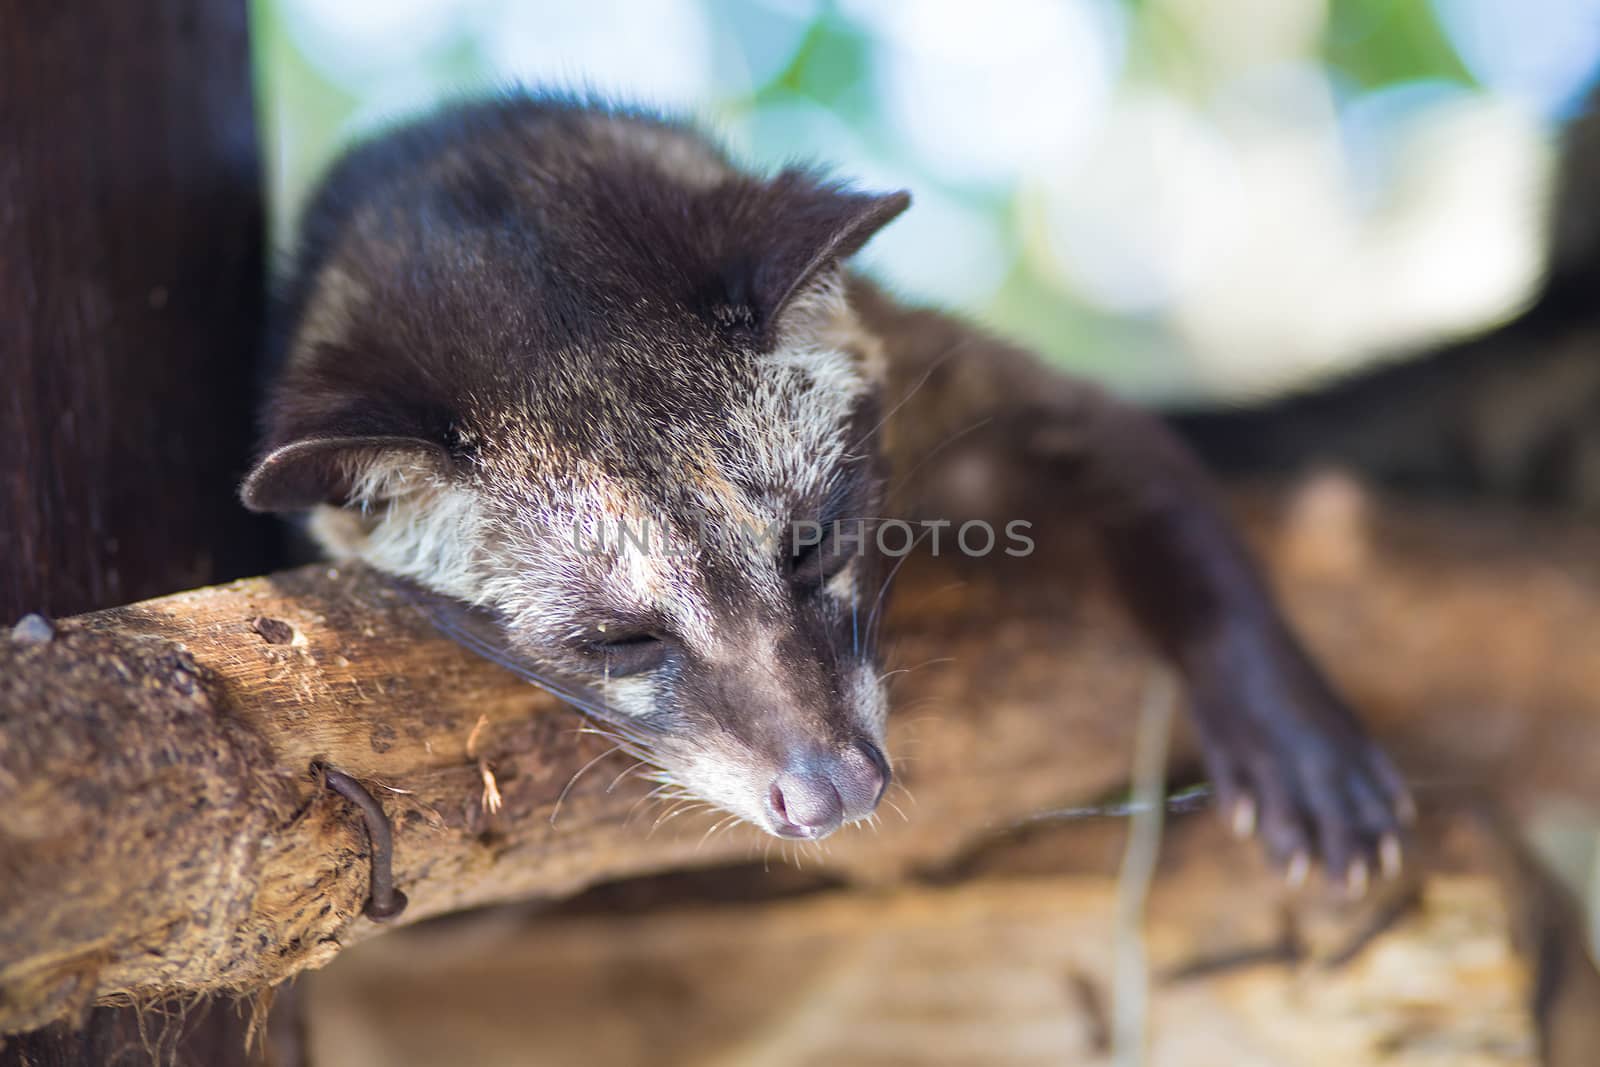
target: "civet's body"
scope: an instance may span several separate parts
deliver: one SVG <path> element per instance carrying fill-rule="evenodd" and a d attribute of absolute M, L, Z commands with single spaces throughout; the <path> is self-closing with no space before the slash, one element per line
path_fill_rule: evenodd
<path fill-rule="evenodd" d="M 1272 854 L 1295 868 L 1317 854 L 1341 874 L 1363 880 L 1373 858 L 1390 856 L 1402 791 L 1390 768 L 1294 640 L 1194 462 L 1161 426 L 947 315 L 905 308 L 844 268 L 849 256 L 910 203 L 906 194 L 863 195 L 806 169 L 752 176 L 688 126 L 563 98 L 514 96 L 449 109 L 355 149 L 334 168 L 307 212 L 276 335 L 282 366 L 267 412 L 264 455 L 242 490 L 254 509 L 313 512 L 312 528 L 331 554 L 361 559 L 488 618 L 502 655 L 605 722 L 685 787 L 777 835 L 815 839 L 873 811 L 891 774 L 882 746 L 887 706 L 874 638 L 891 563 L 874 533 L 890 518 L 960 522 L 967 511 L 1005 522 L 1008 494 L 1062 493 L 1061 512 L 1100 535 L 1108 566 L 1134 615 L 1186 678 L 1211 773 L 1232 816 L 1258 825 Z M 985 441 L 1008 459 L 977 491 L 944 464 L 983 462 Z"/>

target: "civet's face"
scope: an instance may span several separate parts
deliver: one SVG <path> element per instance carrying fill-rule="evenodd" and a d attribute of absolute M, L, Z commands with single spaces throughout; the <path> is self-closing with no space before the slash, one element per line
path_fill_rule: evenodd
<path fill-rule="evenodd" d="M 313 205 L 290 298 L 284 368 L 268 411 L 268 450 L 242 490 L 247 505 L 263 510 L 314 509 L 313 528 L 326 546 L 478 610 L 504 656 L 585 708 L 692 792 L 777 835 L 814 839 L 873 812 L 890 778 L 883 747 L 885 700 L 870 635 L 882 611 L 871 527 L 883 488 L 877 439 L 882 352 L 849 310 L 840 262 L 908 204 L 908 197 L 857 195 L 797 169 L 764 179 L 736 173 L 714 149 L 683 128 L 558 101 L 512 99 L 402 130 L 341 164 Z"/>
<path fill-rule="evenodd" d="M 463 427 L 455 470 L 395 467 L 366 488 L 367 510 L 322 508 L 314 523 L 331 546 L 491 612 L 503 632 L 502 646 L 520 663 L 586 704 L 685 788 L 778 836 L 817 838 L 874 811 L 890 778 L 883 747 L 885 696 L 870 634 L 881 613 L 878 558 L 869 553 L 882 485 L 872 359 L 849 333 L 847 310 L 820 302 L 812 329 L 765 353 L 653 352 L 648 368 L 612 363 L 629 384 L 579 375 L 542 381 L 538 401 L 496 408 Z"/>

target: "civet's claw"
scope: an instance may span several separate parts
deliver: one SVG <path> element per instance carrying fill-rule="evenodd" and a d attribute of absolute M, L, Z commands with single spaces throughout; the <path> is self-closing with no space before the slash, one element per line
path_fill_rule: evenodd
<path fill-rule="evenodd" d="M 1303 851 L 1297 851 L 1290 860 L 1285 877 L 1286 883 L 1291 890 L 1298 890 L 1304 886 L 1309 875 L 1310 863 L 1309 855 Z"/>
<path fill-rule="evenodd" d="M 1346 888 L 1348 896 L 1354 900 L 1359 900 L 1365 897 L 1369 885 L 1370 877 L 1367 861 L 1363 859 L 1356 859 L 1348 868 L 1346 880 Z"/>
<path fill-rule="evenodd" d="M 1257 810 L 1254 799 L 1249 796 L 1241 796 L 1233 806 L 1231 825 L 1232 832 L 1238 839 L 1248 839 L 1255 833 Z"/>
<path fill-rule="evenodd" d="M 1386 834 L 1380 839 L 1378 850 L 1381 870 L 1384 877 L 1391 880 L 1399 876 L 1402 870 L 1403 862 L 1403 853 L 1399 839 L 1391 834 Z"/>

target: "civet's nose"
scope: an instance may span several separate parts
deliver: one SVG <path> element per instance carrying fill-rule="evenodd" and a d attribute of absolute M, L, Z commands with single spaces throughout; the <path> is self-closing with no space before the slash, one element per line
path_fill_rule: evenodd
<path fill-rule="evenodd" d="M 769 792 L 768 803 L 773 832 L 784 837 L 811 839 L 823 837 L 838 829 L 846 821 L 852 821 L 871 813 L 876 807 L 890 780 L 890 767 L 881 749 L 868 741 L 858 741 L 835 752 L 815 754 L 794 763 L 774 780 Z"/>

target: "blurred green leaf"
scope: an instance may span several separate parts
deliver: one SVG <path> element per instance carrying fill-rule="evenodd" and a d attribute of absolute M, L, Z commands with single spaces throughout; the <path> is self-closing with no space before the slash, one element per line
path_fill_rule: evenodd
<path fill-rule="evenodd" d="M 1439 24 L 1428 0 L 1337 0 L 1332 4 L 1324 40 L 1324 55 L 1328 63 L 1363 89 L 1373 89 L 1403 81 L 1435 79 L 1472 83 L 1473 79 Z"/>
<path fill-rule="evenodd" d="M 826 17 L 813 24 L 789 67 L 767 87 L 769 92 L 788 92 L 804 95 L 842 114 L 855 118 L 863 117 L 872 107 L 870 76 L 871 68 L 871 44 L 861 32 L 831 17 Z"/>

